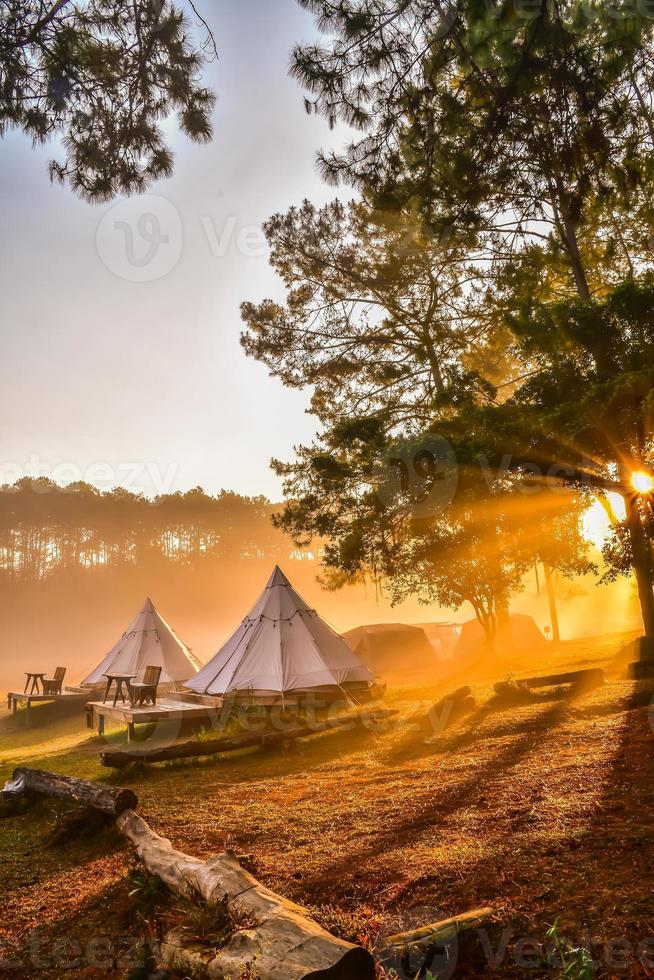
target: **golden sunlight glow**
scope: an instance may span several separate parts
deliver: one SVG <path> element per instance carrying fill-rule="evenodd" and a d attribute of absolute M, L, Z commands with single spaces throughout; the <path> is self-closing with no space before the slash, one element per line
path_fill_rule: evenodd
<path fill-rule="evenodd" d="M 649 473 L 645 471 L 637 471 L 631 474 L 631 482 L 633 487 L 639 494 L 646 495 L 652 493 L 654 490 L 654 477 Z"/>
<path fill-rule="evenodd" d="M 583 537 L 600 551 L 612 525 L 615 521 L 623 521 L 626 515 L 623 498 L 618 494 L 608 492 L 606 500 L 602 501 L 596 499 L 584 512 L 582 519 L 582 531 Z"/>

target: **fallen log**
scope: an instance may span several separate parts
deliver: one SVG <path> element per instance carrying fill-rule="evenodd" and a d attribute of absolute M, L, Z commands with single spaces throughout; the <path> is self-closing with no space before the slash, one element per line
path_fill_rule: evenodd
<path fill-rule="evenodd" d="M 431 738 L 435 738 L 451 724 L 455 723 L 475 709 L 475 701 L 469 686 L 464 686 L 447 695 L 431 707 L 427 713 L 427 720 L 432 730 Z"/>
<path fill-rule="evenodd" d="M 368 723 L 376 725 L 398 714 L 396 710 L 380 709 L 373 711 L 369 710 L 356 714 L 300 726 L 290 727 L 284 730 L 261 733 L 250 733 L 201 741 L 190 741 L 157 749 L 133 749 L 114 751 L 105 750 L 99 754 L 102 765 L 113 768 L 122 768 L 134 762 L 149 764 L 186 758 L 204 757 L 257 746 L 272 746 L 330 731 Z"/>
<path fill-rule="evenodd" d="M 388 750 L 386 756 L 388 760 L 398 760 L 413 752 L 421 745 L 435 745 L 448 727 L 455 724 L 475 709 L 476 703 L 470 688 L 466 686 L 449 693 L 428 708 L 423 707 L 406 718 L 403 727 L 404 731 L 402 735 Z"/>
<path fill-rule="evenodd" d="M 175 850 L 169 841 L 159 836 L 134 811 L 138 799 L 131 791 L 46 772 L 20 767 L 1 792 L 10 801 L 31 794 L 74 801 L 84 808 L 72 813 L 72 825 L 86 818 L 109 815 L 122 835 L 133 845 L 147 870 L 158 877 L 171 891 L 195 904 L 199 901 L 215 907 L 226 900 L 246 913 L 248 928 L 235 929 L 220 949 L 202 948 L 196 943 L 188 944 L 188 931 L 182 926 L 167 933 L 161 945 L 161 954 L 165 965 L 183 970 L 187 975 L 203 975 L 224 980 L 240 980 L 249 963 L 260 980 L 375 980 L 375 967 L 371 954 L 365 949 L 334 937 L 313 921 L 305 910 L 261 885 L 243 866 L 238 856 L 232 853 L 221 854 L 204 861 Z M 68 827 L 55 827 L 53 839 L 66 839 Z"/>
<path fill-rule="evenodd" d="M 462 932 L 476 928 L 489 921 L 493 915 L 493 908 L 484 907 L 410 931 L 395 934 L 386 938 L 387 946 L 398 948 L 417 945 L 421 947 L 438 947 L 449 944 Z"/>
<path fill-rule="evenodd" d="M 544 687 L 570 685 L 576 688 L 588 689 L 602 685 L 605 680 L 604 670 L 598 668 L 590 668 L 577 671 L 527 678 L 517 682 L 528 687 Z"/>
<path fill-rule="evenodd" d="M 569 672 L 494 683 L 494 692 L 501 699 L 528 702 L 529 698 L 543 698 L 551 696 L 551 692 L 539 692 L 541 688 L 554 688 L 558 687 L 567 688 L 565 693 L 574 695 L 586 692 L 603 685 L 605 681 L 604 671 L 600 667 Z"/>
<path fill-rule="evenodd" d="M 429 975 L 465 978 L 477 973 L 476 965 L 488 964 L 483 951 L 488 948 L 488 932 L 486 928 L 480 933 L 480 927 L 486 926 L 490 929 L 494 911 L 489 908 L 480 908 L 464 914 L 430 924 L 421 928 L 387 937 L 380 951 L 383 963 L 390 975 L 413 977 Z"/>
<path fill-rule="evenodd" d="M 457 720 L 474 706 L 474 699 L 470 687 L 464 686 L 446 695 L 427 709 L 423 708 L 411 715 L 406 722 L 407 729 L 417 729 L 427 734 L 435 735 L 441 732 L 451 723 Z"/>
<path fill-rule="evenodd" d="M 117 828 L 133 845 L 148 871 L 158 876 L 171 891 L 191 901 L 198 896 L 209 905 L 215 905 L 226 896 L 242 908 L 255 925 L 235 932 L 221 949 L 203 951 L 185 946 L 183 929 L 174 930 L 165 937 L 161 948 L 164 961 L 169 966 L 192 975 L 202 974 L 210 978 L 239 979 L 246 964 L 251 964 L 261 980 L 328 980 L 375 980 L 374 960 L 368 951 L 332 936 L 311 919 L 305 910 L 262 885 L 242 866 L 234 853 L 221 854 L 204 861 L 175 850 L 169 841 L 159 836 L 133 810 L 125 810 L 116 820 Z"/>
<path fill-rule="evenodd" d="M 137 797 L 131 790 L 82 780 L 77 778 L 23 767 L 14 770 L 11 780 L 6 783 L 2 791 L 3 800 L 8 801 L 21 797 L 34 795 L 73 801 L 116 818 L 124 810 L 133 809 L 137 806 Z"/>

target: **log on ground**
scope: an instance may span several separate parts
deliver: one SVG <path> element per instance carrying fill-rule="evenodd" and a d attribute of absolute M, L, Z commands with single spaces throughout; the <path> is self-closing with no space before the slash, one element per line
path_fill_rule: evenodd
<path fill-rule="evenodd" d="M 488 965 L 487 955 L 488 947 L 497 948 L 501 940 L 497 933 L 500 927 L 490 908 L 480 908 L 451 918 L 432 923 L 421 928 L 387 937 L 380 951 L 382 962 L 391 975 L 422 976 L 429 970 L 436 976 L 464 978 L 479 975 Z"/>
<path fill-rule="evenodd" d="M 372 956 L 364 949 L 332 936 L 311 919 L 305 910 L 262 885 L 242 867 L 236 855 L 229 853 L 221 854 L 204 861 L 175 850 L 169 841 L 159 836 L 134 811 L 126 810 L 116 820 L 117 828 L 134 846 L 148 871 L 158 876 L 170 890 L 187 899 L 201 899 L 209 905 L 216 904 L 226 896 L 240 905 L 254 925 L 235 932 L 220 950 L 202 952 L 184 945 L 183 933 L 176 929 L 166 936 L 162 945 L 162 954 L 167 965 L 194 974 L 202 971 L 207 977 L 238 980 L 246 964 L 251 964 L 261 980 L 329 980 L 374 980 L 375 968 Z"/>
<path fill-rule="evenodd" d="M 418 929 L 389 936 L 386 940 L 387 945 L 393 947 L 419 946 L 425 947 L 446 945 L 451 942 L 462 932 L 476 928 L 490 921 L 493 915 L 493 909 L 489 907 L 483 907 L 451 918 L 427 925 Z"/>
<path fill-rule="evenodd" d="M 131 790 L 82 780 L 77 778 L 23 767 L 14 770 L 11 780 L 6 783 L 2 791 L 2 797 L 6 802 L 21 797 L 34 795 L 71 801 L 115 817 L 125 810 L 137 808 L 137 797 Z"/>
<path fill-rule="evenodd" d="M 471 687 L 465 686 L 448 694 L 433 704 L 427 711 L 423 710 L 417 712 L 407 720 L 407 728 L 417 728 L 427 736 L 435 736 L 441 733 L 450 725 L 454 724 L 475 708 L 475 700 L 472 696 Z"/>
<path fill-rule="evenodd" d="M 284 730 L 259 733 L 246 733 L 238 735 L 202 741 L 197 740 L 176 744 L 153 750 L 132 749 L 117 751 L 104 751 L 99 754 L 103 766 L 114 768 L 122 768 L 132 763 L 153 763 L 188 758 L 203 757 L 240 750 L 246 748 L 265 745 L 270 746 L 308 737 L 330 731 L 368 723 L 376 725 L 398 714 L 396 710 L 376 709 L 308 725 L 290 727 Z"/>
<path fill-rule="evenodd" d="M 530 687 L 548 687 L 561 686 L 569 684 L 576 688 L 590 689 L 602 685 L 605 680 L 604 671 L 600 668 L 592 668 L 577 671 L 527 678 L 519 682 Z"/>

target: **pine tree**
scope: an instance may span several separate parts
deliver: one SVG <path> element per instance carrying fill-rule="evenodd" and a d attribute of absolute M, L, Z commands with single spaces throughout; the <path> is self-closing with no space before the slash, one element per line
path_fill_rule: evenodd
<path fill-rule="evenodd" d="M 168 0 L 50 0 L 5 0 L 0 23 L 0 134 L 10 128 L 19 128 L 37 144 L 59 136 L 66 157 L 49 165 L 52 178 L 69 184 L 78 194 L 91 201 L 103 201 L 121 193 L 141 192 L 155 179 L 171 175 L 174 159 L 159 122 L 175 112 L 181 129 L 195 142 L 206 142 L 212 137 L 211 116 L 215 96 L 201 83 L 201 70 L 214 45 L 210 35 L 201 49 L 193 45 L 184 13 Z"/>

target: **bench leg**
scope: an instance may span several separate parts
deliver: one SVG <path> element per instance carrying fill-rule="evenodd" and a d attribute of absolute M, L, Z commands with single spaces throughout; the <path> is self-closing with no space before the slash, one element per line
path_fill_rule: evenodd
<path fill-rule="evenodd" d="M 127 738 L 128 744 L 134 741 L 134 730 L 135 722 L 127 722 Z"/>
<path fill-rule="evenodd" d="M 31 715 L 31 704 L 29 700 L 26 703 L 26 727 L 30 727 Z"/>
<path fill-rule="evenodd" d="M 103 737 L 105 730 L 105 719 L 104 715 L 99 714 L 98 717 L 98 735 Z"/>

